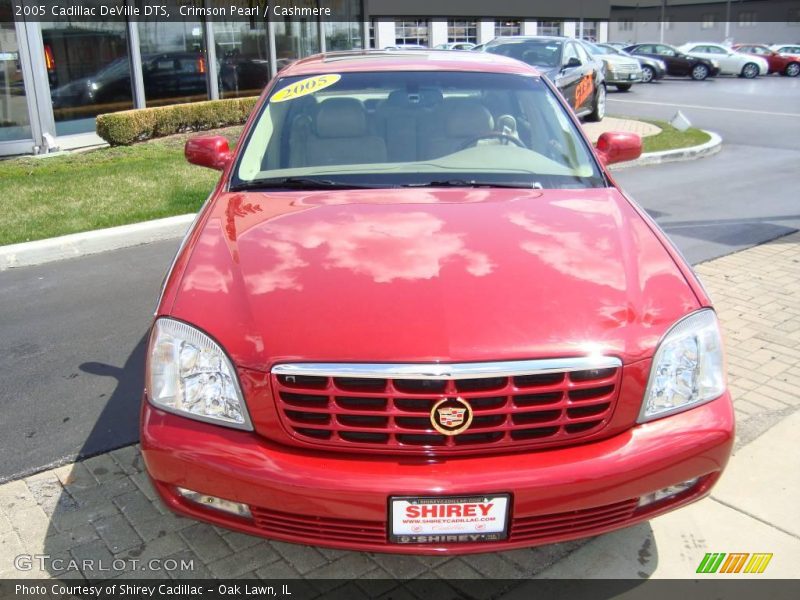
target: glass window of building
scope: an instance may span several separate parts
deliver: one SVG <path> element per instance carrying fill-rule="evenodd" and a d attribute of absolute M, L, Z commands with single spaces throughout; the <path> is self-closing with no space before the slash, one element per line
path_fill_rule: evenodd
<path fill-rule="evenodd" d="M 537 31 L 538 35 L 553 36 L 558 36 L 562 35 L 562 21 L 539 21 L 538 24 Z"/>
<path fill-rule="evenodd" d="M 93 132 L 95 128 L 95 115 L 133 108 L 131 75 L 125 22 L 83 22 L 43 22 L 41 26 L 47 76 L 49 84 L 57 135 L 66 135 Z"/>
<path fill-rule="evenodd" d="M 259 94 L 270 80 L 270 64 L 268 50 L 267 28 L 264 20 L 259 19 L 252 22 L 242 21 L 222 22 L 224 21 L 212 21 L 217 64 L 218 87 L 221 98 L 228 98 L 254 96 Z"/>
<path fill-rule="evenodd" d="M 369 33 L 368 31 L 369 41 L 368 48 L 372 49 L 376 48 L 375 33 L 375 27 L 376 27 L 374 19 L 370 19 L 369 24 Z"/>
<path fill-rule="evenodd" d="M 333 0 L 326 2 L 319 2 L 320 6 L 330 7 L 335 18 L 331 17 L 330 20 L 322 20 L 325 33 L 325 43 L 326 51 L 337 51 L 364 48 L 362 28 L 363 17 L 362 13 L 361 0 Z"/>
<path fill-rule="evenodd" d="M 597 42 L 598 26 L 597 21 L 592 21 L 584 20 L 583 22 L 578 24 L 579 30 L 579 37 L 587 41 L 593 42 Z"/>
<path fill-rule="evenodd" d="M 408 20 L 406 21 L 396 21 L 395 26 L 396 45 L 412 45 L 429 46 L 429 28 L 428 21 L 424 20 Z"/>
<path fill-rule="evenodd" d="M 281 70 L 296 60 L 320 52 L 320 46 L 318 22 L 315 18 L 295 17 L 289 19 L 271 14 L 270 17 L 274 23 L 277 69 Z M 314 8 L 317 2 L 311 0 L 295 0 L 292 6 Z"/>
<path fill-rule="evenodd" d="M 0 25 L 0 142 L 28 139 L 32 136 L 29 119 L 26 96 L 26 92 L 21 69 L 17 39 L 14 23 L 2 21 Z M 0 12 L 11 14 L 11 5 L 10 0 L 0 0 Z"/>
<path fill-rule="evenodd" d="M 739 13 L 739 22 L 738 20 L 739 27 L 754 27 L 757 22 L 757 14 L 753 11 L 743 11 Z"/>
<path fill-rule="evenodd" d="M 349 50 L 362 48 L 362 40 L 361 23 L 356 21 L 349 21 L 345 22 L 339 21 L 333 22 L 327 21 L 323 21 L 326 45 L 326 52 Z"/>
<path fill-rule="evenodd" d="M 208 99 L 207 72 L 203 26 L 199 21 L 176 22 L 154 21 L 143 21 L 138 23 L 146 103 L 148 107 L 199 101 Z"/>
<path fill-rule="evenodd" d="M 707 13 L 702 16 L 701 25 L 701 29 L 711 29 L 715 27 L 717 22 L 716 15 L 712 13 Z"/>
<path fill-rule="evenodd" d="M 522 31 L 522 21 L 518 20 L 495 21 L 495 37 L 516 36 L 521 35 Z"/>
<path fill-rule="evenodd" d="M 448 20 L 448 42 L 451 43 L 465 42 L 475 44 L 477 44 L 478 34 L 477 36 L 478 25 L 476 20 Z"/>

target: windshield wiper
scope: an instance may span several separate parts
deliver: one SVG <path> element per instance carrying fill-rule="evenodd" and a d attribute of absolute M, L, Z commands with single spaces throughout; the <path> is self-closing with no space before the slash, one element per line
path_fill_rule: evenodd
<path fill-rule="evenodd" d="M 281 177 L 256 179 L 249 181 L 243 181 L 231 186 L 230 191 L 251 191 L 271 189 L 298 189 L 311 190 L 334 189 L 372 189 L 383 186 L 377 186 L 362 184 L 336 181 L 311 177 L 302 177 L 294 176 L 292 177 Z"/>
<path fill-rule="evenodd" d="M 541 189 L 544 187 L 538 182 L 501 182 L 455 179 L 450 179 L 448 180 L 439 180 L 417 183 L 404 184 L 400 187 L 418 188 L 439 187 L 464 187 L 477 188 L 490 187 L 503 188 L 526 189 Z"/>

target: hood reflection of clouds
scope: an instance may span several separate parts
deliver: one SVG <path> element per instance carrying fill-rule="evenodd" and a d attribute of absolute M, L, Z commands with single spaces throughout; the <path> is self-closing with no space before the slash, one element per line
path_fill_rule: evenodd
<path fill-rule="evenodd" d="M 591 228 L 592 234 L 606 229 L 608 234 L 587 235 L 587 229 L 576 224 L 573 231 L 569 231 L 566 224 L 571 220 L 593 218 L 600 219 L 599 215 L 607 210 L 587 211 L 595 213 L 586 216 L 584 206 L 572 213 L 574 207 L 569 207 L 570 212 L 561 224 L 554 226 L 524 212 L 515 212 L 507 214 L 509 221 L 530 233 L 531 237 L 520 242 L 521 249 L 537 257 L 557 271 L 576 278 L 622 290 L 626 287 L 625 267 L 620 264 L 620 250 L 615 225 L 611 221 Z"/>
<path fill-rule="evenodd" d="M 264 226 L 264 239 L 258 243 L 274 256 L 273 266 L 248 275 L 248 285 L 253 293 L 265 293 L 278 289 L 302 289 L 296 277 L 298 270 L 308 265 L 307 257 L 301 259 L 301 250 L 324 250 L 324 267 L 342 269 L 370 277 L 377 283 L 387 283 L 397 280 L 431 279 L 437 277 L 445 264 L 460 261 L 468 273 L 477 277 L 489 275 L 495 266 L 486 254 L 468 249 L 465 244 L 464 235 L 443 231 L 446 222 L 425 211 L 359 215 L 342 215 L 325 221 L 303 222 L 284 224 L 277 221 Z"/>

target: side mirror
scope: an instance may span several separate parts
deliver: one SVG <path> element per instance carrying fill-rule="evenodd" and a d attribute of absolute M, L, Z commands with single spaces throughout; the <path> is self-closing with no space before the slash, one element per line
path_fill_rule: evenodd
<path fill-rule="evenodd" d="M 228 140 L 222 136 L 199 136 L 188 140 L 185 145 L 185 158 L 189 163 L 222 171 L 233 156 L 229 148 Z"/>
<path fill-rule="evenodd" d="M 568 61 L 564 66 L 563 68 L 571 68 L 578 67 L 582 66 L 582 63 L 579 58 L 575 57 L 571 57 Z"/>
<path fill-rule="evenodd" d="M 642 142 L 640 136 L 632 133 L 614 132 L 607 132 L 600 135 L 596 145 L 597 154 L 602 162 L 606 165 L 627 161 L 634 160 L 640 156 L 642 152 Z"/>

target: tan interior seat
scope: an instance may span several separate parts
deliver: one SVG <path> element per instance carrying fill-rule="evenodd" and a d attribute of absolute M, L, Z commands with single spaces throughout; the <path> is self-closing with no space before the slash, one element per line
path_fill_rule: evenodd
<path fill-rule="evenodd" d="M 478 138 L 482 135 L 492 132 L 494 124 L 493 117 L 487 108 L 478 100 L 471 98 L 446 98 L 443 103 L 441 111 L 442 130 L 429 138 L 427 145 L 426 158 L 433 158 L 453 153 L 459 150 L 470 141 Z"/>
<path fill-rule="evenodd" d="M 306 165 L 313 166 L 386 162 L 387 156 L 386 144 L 382 138 L 371 134 L 369 130 L 366 110 L 362 102 L 354 98 L 331 98 L 319 104 L 306 149 Z"/>

